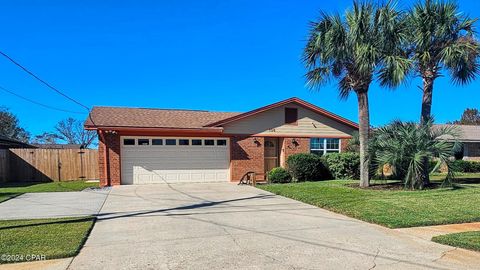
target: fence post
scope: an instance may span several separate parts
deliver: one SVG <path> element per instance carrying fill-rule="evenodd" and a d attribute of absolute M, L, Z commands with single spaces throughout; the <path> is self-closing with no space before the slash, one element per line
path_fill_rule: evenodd
<path fill-rule="evenodd" d="M 57 150 L 57 159 L 58 175 L 58 181 L 61 182 L 61 167 L 60 152 L 58 148 Z"/>
<path fill-rule="evenodd" d="M 84 160 L 83 162 L 84 154 L 85 152 L 82 150 L 79 151 L 80 157 L 80 177 L 78 178 L 83 179 L 87 178 L 86 177 L 84 171 Z"/>

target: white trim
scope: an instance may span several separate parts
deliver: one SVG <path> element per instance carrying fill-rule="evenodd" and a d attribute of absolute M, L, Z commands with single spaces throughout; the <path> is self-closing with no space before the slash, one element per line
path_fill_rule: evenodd
<path fill-rule="evenodd" d="M 315 151 L 319 152 L 323 152 L 322 155 L 326 155 L 328 153 L 326 152 L 337 151 L 339 154 L 341 151 L 341 139 L 337 138 L 310 138 L 310 152 Z M 321 148 L 311 148 L 311 143 L 312 139 L 316 139 L 321 140 L 323 139 L 323 149 Z M 327 140 L 330 140 L 328 139 L 334 140 L 338 140 L 338 148 L 331 148 L 327 149 Z"/>

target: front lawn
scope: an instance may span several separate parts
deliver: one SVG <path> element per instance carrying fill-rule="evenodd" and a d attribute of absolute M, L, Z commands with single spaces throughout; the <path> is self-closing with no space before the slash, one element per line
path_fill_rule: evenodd
<path fill-rule="evenodd" d="M 86 188 L 99 186 L 99 182 L 73 181 L 67 181 L 63 182 L 50 182 L 46 183 L 38 182 L 30 182 L 8 183 L 0 183 L 0 202 L 6 200 L 24 193 L 41 192 L 61 192 L 76 191 L 80 191 Z"/>
<path fill-rule="evenodd" d="M 462 248 L 469 249 L 477 251 L 480 251 L 480 231 L 474 231 L 470 232 L 465 232 L 449 234 L 437 236 L 432 238 L 432 241 L 439 243 Z"/>
<path fill-rule="evenodd" d="M 337 180 L 283 184 L 257 185 L 261 189 L 349 216 L 369 222 L 378 224 L 393 228 L 446 224 L 480 221 L 480 185 L 477 180 L 466 177 L 465 181 L 476 182 L 475 184 L 459 184 L 452 188 L 442 188 L 418 191 L 364 189 L 353 187 L 358 181 Z"/>
<path fill-rule="evenodd" d="M 16 220 L 0 221 L 0 255 L 1 253 L 0 263 L 9 263 L 39 259 L 51 259 L 75 256 L 83 245 L 94 223 L 94 218 L 90 217 L 82 218 L 66 218 L 48 219 Z"/>

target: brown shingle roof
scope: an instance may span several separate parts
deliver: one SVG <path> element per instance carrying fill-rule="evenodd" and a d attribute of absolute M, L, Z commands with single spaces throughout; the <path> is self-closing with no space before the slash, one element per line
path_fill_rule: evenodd
<path fill-rule="evenodd" d="M 453 125 L 454 126 L 455 126 L 458 131 L 458 139 L 459 141 L 468 142 L 472 142 L 479 141 L 480 143 L 480 126 L 470 125 Z M 433 125 L 438 127 L 447 126 L 452 126 L 452 125 L 444 124 L 440 124 L 438 125 Z"/>
<path fill-rule="evenodd" d="M 201 128 L 210 123 L 219 121 L 240 114 L 232 112 L 214 112 L 194 110 L 151 109 L 145 108 L 104 107 L 94 107 L 91 112 L 85 123 L 85 127 L 127 127 L 150 128 Z"/>

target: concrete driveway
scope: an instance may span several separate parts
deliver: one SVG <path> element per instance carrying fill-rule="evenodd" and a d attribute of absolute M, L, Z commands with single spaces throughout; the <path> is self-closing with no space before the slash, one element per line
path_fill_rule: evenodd
<path fill-rule="evenodd" d="M 81 252 L 70 264 L 69 269 L 374 269 L 477 269 L 480 264 L 480 253 L 467 251 L 438 244 L 397 231 L 366 223 L 250 187 L 225 184 L 194 184 L 126 186 L 113 187 L 99 215 L 99 219 Z"/>
<path fill-rule="evenodd" d="M 0 219 L 4 220 L 15 219 L 53 218 L 62 217 L 70 217 L 94 215 L 98 214 L 108 194 L 108 189 L 89 190 L 78 192 L 57 192 L 35 193 L 26 193 L 4 202 L 0 203 Z"/>

